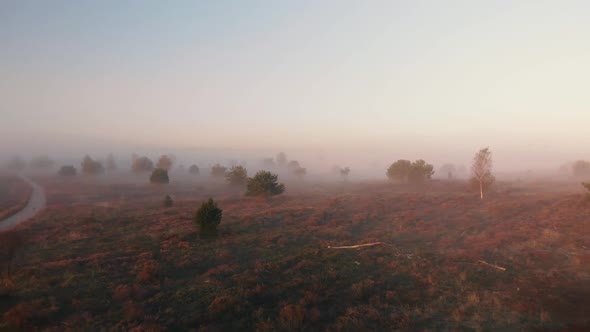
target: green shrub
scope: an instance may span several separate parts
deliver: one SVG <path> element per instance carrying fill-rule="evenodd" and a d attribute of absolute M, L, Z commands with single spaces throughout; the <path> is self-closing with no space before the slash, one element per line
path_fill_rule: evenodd
<path fill-rule="evenodd" d="M 220 223 L 222 218 L 222 209 L 220 209 L 215 201 L 211 197 L 208 200 L 202 203 L 200 207 L 197 211 L 195 215 L 194 220 L 195 224 L 200 228 L 201 234 L 217 234 L 217 227 Z"/>
<path fill-rule="evenodd" d="M 285 188 L 284 184 L 278 182 L 278 176 L 268 171 L 258 171 L 254 177 L 248 180 L 246 196 L 271 196 L 278 195 L 284 192 Z"/>

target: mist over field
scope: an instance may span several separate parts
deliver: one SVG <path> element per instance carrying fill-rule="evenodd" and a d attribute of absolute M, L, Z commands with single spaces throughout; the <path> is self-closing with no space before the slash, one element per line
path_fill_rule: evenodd
<path fill-rule="evenodd" d="M 0 331 L 590 331 L 590 93 L 590 1 L 347 0 L 83 1 L 64 0 L 42 1 L 0 1 Z"/>

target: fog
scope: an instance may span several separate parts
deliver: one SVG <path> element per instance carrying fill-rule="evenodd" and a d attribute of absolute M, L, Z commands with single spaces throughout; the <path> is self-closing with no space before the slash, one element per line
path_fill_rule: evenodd
<path fill-rule="evenodd" d="M 267 4 L 256 2 L 250 5 L 221 1 L 214 4 L 182 3 L 175 6 L 156 3 L 145 4 L 140 12 L 131 4 L 65 2 L 60 5 L 13 2 L 0 4 L 0 113 L 0 159 L 6 160 L 18 155 L 27 160 L 37 155 L 48 155 L 59 164 L 79 164 L 85 154 L 100 160 L 112 152 L 120 164 L 128 163 L 133 153 L 156 159 L 160 154 L 172 153 L 181 165 L 244 162 L 253 170 L 262 158 L 274 157 L 281 150 L 308 169 L 309 174 L 323 174 L 336 165 L 352 167 L 351 175 L 360 179 L 383 179 L 386 168 L 397 159 L 423 159 L 439 168 L 444 162 L 469 167 L 475 151 L 488 145 L 493 152 L 494 168 L 499 173 L 552 172 L 568 161 L 590 159 L 588 126 L 590 102 L 585 89 L 590 81 L 588 4 L 528 1 L 485 5 L 457 1 L 451 6 L 437 2 L 404 4 L 399 2 Z"/>

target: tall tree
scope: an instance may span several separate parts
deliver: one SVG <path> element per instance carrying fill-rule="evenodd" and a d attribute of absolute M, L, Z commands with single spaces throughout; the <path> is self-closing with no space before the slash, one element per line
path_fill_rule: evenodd
<path fill-rule="evenodd" d="M 472 171 L 472 181 L 477 183 L 479 185 L 480 193 L 480 198 L 483 199 L 484 197 L 484 192 L 494 183 L 495 179 L 491 172 L 492 168 L 492 154 L 489 148 L 487 147 L 478 151 L 475 156 L 473 160 Z"/>
<path fill-rule="evenodd" d="M 284 152 L 281 152 L 277 155 L 276 160 L 279 167 L 283 167 L 286 166 L 287 162 L 288 161 L 287 156 Z"/>
<path fill-rule="evenodd" d="M 172 156 L 168 155 L 162 155 L 159 159 L 156 166 L 158 168 L 166 170 L 170 170 L 174 162 L 174 158 Z"/>

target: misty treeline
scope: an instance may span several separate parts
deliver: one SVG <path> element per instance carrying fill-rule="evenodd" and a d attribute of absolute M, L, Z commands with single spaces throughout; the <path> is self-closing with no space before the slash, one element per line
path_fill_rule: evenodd
<path fill-rule="evenodd" d="M 170 182 L 170 171 L 176 166 L 176 171 L 185 172 L 193 176 L 201 176 L 201 168 L 196 164 L 191 164 L 187 171 L 183 165 L 176 165 L 176 158 L 170 154 L 161 155 L 157 160 L 153 160 L 146 156 L 132 154 L 130 170 L 133 174 L 146 174 L 149 182 L 156 184 L 165 184 Z M 421 184 L 432 179 L 435 173 L 434 166 L 422 159 L 412 161 L 404 159 L 399 159 L 391 164 L 386 170 L 386 177 L 395 183 Z M 58 170 L 57 174 L 64 177 L 70 177 L 79 175 L 92 176 L 122 171 L 112 153 L 101 159 L 96 159 L 88 155 L 84 156 L 78 168 L 73 165 L 62 165 Z M 485 148 L 478 151 L 473 160 L 469 180 L 469 184 L 478 190 L 482 199 L 495 181 L 492 171 L 492 154 L 490 148 Z M 285 152 L 279 152 L 275 157 L 263 158 L 260 162 L 261 169 L 273 172 L 281 176 L 289 176 L 301 180 L 305 178 L 309 171 L 298 160 L 290 159 Z M 231 161 L 229 167 L 217 163 L 209 167 L 209 177 L 215 180 L 225 180 L 231 187 L 245 187 L 248 182 L 248 171 L 244 165 L 240 165 L 235 161 Z M 4 163 L 4 168 L 13 171 L 21 171 L 27 168 L 42 170 L 52 169 L 56 165 L 55 161 L 46 155 L 39 155 L 27 161 L 22 157 L 14 156 Z M 578 179 L 590 179 L 590 161 L 578 160 L 562 165 L 559 169 L 562 173 Z M 464 167 L 449 163 L 444 163 L 438 170 L 438 178 L 445 178 L 451 180 L 462 178 L 467 172 Z M 346 180 L 351 172 L 350 166 L 342 167 L 336 165 L 329 171 L 334 175 Z"/>

